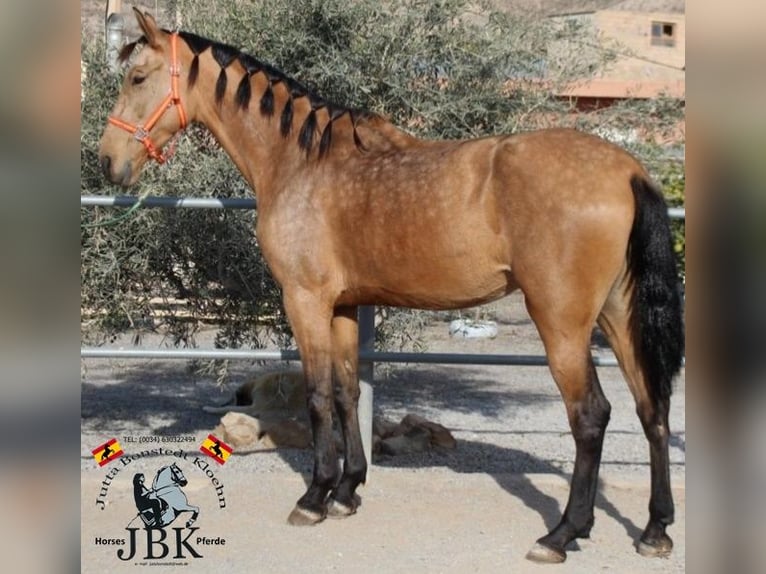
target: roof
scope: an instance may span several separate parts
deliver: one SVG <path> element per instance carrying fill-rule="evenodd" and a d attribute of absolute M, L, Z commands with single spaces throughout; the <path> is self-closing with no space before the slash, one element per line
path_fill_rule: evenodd
<path fill-rule="evenodd" d="M 685 101 L 685 80 L 616 80 L 605 78 L 599 78 L 573 81 L 563 86 L 556 86 L 547 80 L 531 78 L 533 79 L 510 79 L 505 82 L 505 87 L 509 92 L 517 87 L 532 87 L 549 90 L 557 97 L 573 98 L 610 99 L 649 99 L 664 96 Z"/>
<path fill-rule="evenodd" d="M 685 99 L 685 80 L 670 80 L 666 81 L 658 80 L 625 80 L 593 79 L 588 81 L 574 82 L 555 94 L 559 96 L 585 98 L 636 98 L 640 99 L 657 97 L 663 94 L 672 98 Z"/>
<path fill-rule="evenodd" d="M 646 12 L 685 13 L 685 0 L 497 0 L 498 7 L 513 11 L 517 10 L 538 12 L 549 16 L 591 13 L 604 10 Z"/>
<path fill-rule="evenodd" d="M 618 11 L 652 12 L 685 13 L 685 0 L 620 0 L 607 9 Z"/>

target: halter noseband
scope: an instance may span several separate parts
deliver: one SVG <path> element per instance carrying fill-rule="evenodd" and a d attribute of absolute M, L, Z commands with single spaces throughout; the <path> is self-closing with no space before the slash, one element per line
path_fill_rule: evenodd
<path fill-rule="evenodd" d="M 127 131 L 133 135 L 135 139 L 142 143 L 146 149 L 149 156 L 160 164 L 165 163 L 167 157 L 155 146 L 148 134 L 168 109 L 174 106 L 177 108 L 182 131 L 187 126 L 187 116 L 181 101 L 178 86 L 178 79 L 180 75 L 180 65 L 177 58 L 177 33 L 172 33 L 171 38 L 171 63 L 170 67 L 171 83 L 170 92 L 154 111 L 144 125 L 139 124 L 135 125 L 112 116 L 107 119 L 109 123 Z"/>

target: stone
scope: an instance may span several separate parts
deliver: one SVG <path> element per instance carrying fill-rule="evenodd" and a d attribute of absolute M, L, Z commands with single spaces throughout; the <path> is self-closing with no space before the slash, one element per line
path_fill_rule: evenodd
<path fill-rule="evenodd" d="M 372 429 L 373 435 L 382 439 L 390 437 L 399 434 L 403 434 L 404 430 L 400 427 L 399 423 L 394 422 L 379 416 L 375 416 L 373 419 Z"/>
<path fill-rule="evenodd" d="M 429 431 L 421 427 L 414 427 L 401 434 L 397 435 L 381 440 L 380 445 L 380 453 L 386 455 L 392 456 L 417 453 L 423 452 L 429 449 L 431 440 Z"/>
<path fill-rule="evenodd" d="M 247 447 L 252 447 L 256 445 L 262 432 L 261 424 L 259 420 L 245 413 L 229 412 L 221 418 L 221 423 L 217 428 L 223 430 L 216 436 L 221 436 L 223 441 L 230 445 L 235 449 L 241 449 Z"/>
<path fill-rule="evenodd" d="M 407 429 L 414 428 L 422 428 L 427 430 L 430 435 L 430 444 L 433 446 L 450 449 L 456 448 L 456 441 L 448 429 L 442 425 L 428 420 L 418 415 L 410 414 L 402 418 L 401 426 Z"/>

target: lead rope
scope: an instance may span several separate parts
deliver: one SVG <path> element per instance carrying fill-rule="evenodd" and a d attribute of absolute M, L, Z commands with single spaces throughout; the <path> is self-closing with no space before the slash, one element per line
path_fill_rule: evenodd
<path fill-rule="evenodd" d="M 115 225 L 127 219 L 133 215 L 142 204 L 144 199 L 149 195 L 151 188 L 149 188 L 138 196 L 137 201 L 124 213 L 119 216 L 115 217 L 103 222 L 98 222 L 87 224 L 81 224 L 81 229 L 90 229 Z"/>

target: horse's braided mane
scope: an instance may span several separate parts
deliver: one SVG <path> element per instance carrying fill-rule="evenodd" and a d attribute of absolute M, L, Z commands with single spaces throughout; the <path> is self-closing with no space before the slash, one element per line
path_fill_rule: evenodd
<path fill-rule="evenodd" d="M 208 39 L 189 32 L 179 31 L 179 35 L 186 43 L 194 55 L 188 74 L 188 82 L 191 89 L 197 81 L 199 70 L 199 55 L 209 49 L 214 59 L 221 68 L 215 87 L 215 101 L 220 105 L 225 94 L 228 80 L 226 70 L 232 62 L 238 61 L 245 70 L 235 93 L 235 103 L 240 109 L 247 110 L 252 96 L 250 80 L 254 74 L 263 73 L 269 82 L 259 102 L 259 110 L 261 114 L 270 117 L 274 115 L 274 97 L 273 86 L 281 82 L 287 89 L 289 95 L 281 112 L 280 119 L 280 130 L 283 137 L 288 137 L 292 130 L 294 99 L 308 98 L 311 110 L 301 126 L 298 137 L 298 146 L 309 155 L 313 148 L 318 129 L 316 111 L 325 108 L 329 115 L 329 120 L 322 131 L 318 151 L 320 159 L 328 153 L 332 142 L 332 126 L 335 121 L 348 114 L 354 128 L 354 141 L 357 148 L 365 149 L 356 131 L 358 121 L 378 117 L 374 113 L 364 110 L 348 108 L 329 102 L 280 70 L 249 55 L 232 46 Z M 137 40 L 125 45 L 121 50 L 118 57 L 120 62 L 125 62 L 137 46 L 146 43 L 146 37 L 143 36 Z"/>

